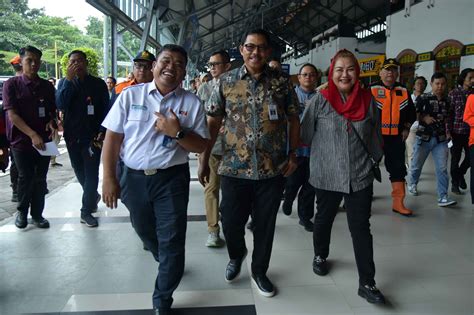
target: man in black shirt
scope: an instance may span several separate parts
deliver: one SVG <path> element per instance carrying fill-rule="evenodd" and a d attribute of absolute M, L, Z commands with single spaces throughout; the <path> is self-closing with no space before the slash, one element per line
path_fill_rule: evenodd
<path fill-rule="evenodd" d="M 106 84 L 103 80 L 89 74 L 86 54 L 79 50 L 74 50 L 69 55 L 69 62 L 66 77 L 59 82 L 56 94 L 57 107 L 64 112 L 64 136 L 72 166 L 77 178 L 83 189 L 81 216 L 81 222 L 90 227 L 98 227 L 98 222 L 90 213 L 96 211 L 100 196 L 97 191 L 99 178 L 98 179 L 102 143 L 106 129 L 100 126 L 109 109 L 109 96 Z"/>

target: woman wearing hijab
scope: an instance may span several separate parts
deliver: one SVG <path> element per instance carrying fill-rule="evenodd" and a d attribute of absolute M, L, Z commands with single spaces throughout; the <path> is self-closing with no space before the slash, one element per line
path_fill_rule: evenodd
<path fill-rule="evenodd" d="M 380 123 L 376 114 L 376 107 L 369 90 L 363 89 L 359 82 L 360 68 L 354 55 L 347 50 L 341 50 L 334 56 L 330 69 L 328 87 L 312 98 L 303 115 L 301 127 L 302 142 L 311 144 L 310 171 L 310 184 L 315 187 L 317 199 L 317 213 L 315 217 L 313 236 L 315 256 L 313 263 L 313 271 L 322 277 L 329 272 L 327 261 L 332 226 L 340 201 L 344 198 L 348 223 L 352 238 L 359 278 L 358 294 L 371 303 L 385 303 L 385 298 L 375 285 L 375 268 L 373 258 L 373 242 L 370 230 L 370 222 L 374 175 L 372 170 L 373 164 L 367 151 L 369 151 L 374 160 L 379 161 L 382 156 Z"/>

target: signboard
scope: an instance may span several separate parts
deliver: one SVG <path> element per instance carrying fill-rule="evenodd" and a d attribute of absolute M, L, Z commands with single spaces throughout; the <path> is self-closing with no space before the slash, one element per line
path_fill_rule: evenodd
<path fill-rule="evenodd" d="M 465 55 L 474 55 L 474 44 L 469 44 L 471 45 L 466 45 L 465 48 Z"/>
<path fill-rule="evenodd" d="M 436 55 L 436 59 L 449 57 L 454 56 L 460 56 L 461 54 L 461 49 L 457 47 L 449 46 L 447 46 L 439 51 Z"/>
<path fill-rule="evenodd" d="M 290 72 L 290 64 L 281 64 L 282 70 L 282 72 L 288 74 L 289 76 Z"/>
<path fill-rule="evenodd" d="M 418 54 L 417 58 L 417 62 L 423 62 L 432 60 L 432 52 L 425 52 L 427 53 L 422 53 Z"/>
<path fill-rule="evenodd" d="M 408 64 L 415 63 L 416 61 L 416 55 L 414 54 L 406 54 L 400 58 L 399 61 L 400 64 Z"/>
<path fill-rule="evenodd" d="M 361 70 L 360 77 L 365 77 L 374 76 L 378 75 L 385 59 L 385 55 L 380 55 L 372 57 L 357 60 L 359 61 L 360 68 Z"/>

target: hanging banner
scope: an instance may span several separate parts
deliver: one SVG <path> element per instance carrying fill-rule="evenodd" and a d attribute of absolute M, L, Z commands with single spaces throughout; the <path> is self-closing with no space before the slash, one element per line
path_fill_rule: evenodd
<path fill-rule="evenodd" d="M 385 59 L 385 55 L 378 55 L 376 56 L 357 60 L 359 61 L 360 68 L 361 70 L 360 77 L 365 77 L 374 76 L 378 75 Z"/>

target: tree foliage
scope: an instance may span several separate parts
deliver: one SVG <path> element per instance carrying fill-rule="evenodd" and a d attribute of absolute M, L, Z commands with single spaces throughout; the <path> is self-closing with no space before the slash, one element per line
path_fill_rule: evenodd
<path fill-rule="evenodd" d="M 29 9 L 27 0 L 0 0 L 0 74 L 11 75 L 13 71 L 9 63 L 10 59 L 17 54 L 19 48 L 29 45 L 33 45 L 43 51 L 43 62 L 39 73 L 43 77 L 55 76 L 55 62 L 60 62 L 59 58 L 72 50 L 76 47 L 81 47 L 95 50 L 97 57 L 95 63 L 95 73 L 97 74 L 99 55 L 102 56 L 102 21 L 97 18 L 88 18 L 89 24 L 87 28 L 87 34 L 82 33 L 80 29 L 72 25 L 70 17 L 54 17 L 45 15 L 43 9 Z M 55 45 L 57 48 L 57 55 L 55 55 Z"/>

